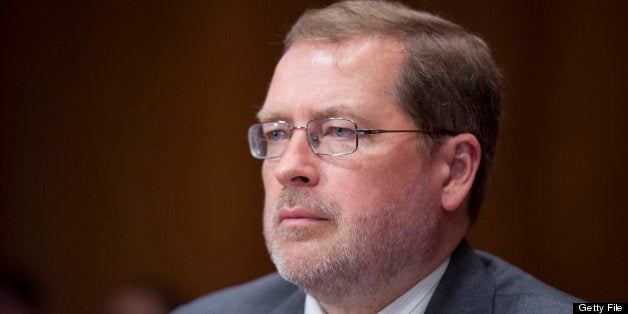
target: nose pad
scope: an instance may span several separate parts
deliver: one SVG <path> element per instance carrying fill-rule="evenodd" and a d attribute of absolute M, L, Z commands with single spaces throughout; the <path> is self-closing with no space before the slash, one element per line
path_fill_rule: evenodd
<path fill-rule="evenodd" d="M 314 153 L 316 148 L 317 149 L 320 145 L 320 137 L 314 134 L 308 133 L 308 142 Z"/>

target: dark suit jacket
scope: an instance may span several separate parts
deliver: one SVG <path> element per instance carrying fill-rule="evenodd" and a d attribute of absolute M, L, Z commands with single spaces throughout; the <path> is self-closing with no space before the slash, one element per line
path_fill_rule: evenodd
<path fill-rule="evenodd" d="M 541 282 L 525 272 L 490 254 L 474 250 L 463 240 L 452 254 L 450 262 L 427 307 L 426 313 L 572 313 L 572 303 L 581 301 Z M 304 313 L 305 294 L 294 285 L 285 281 L 275 273 L 245 284 L 220 291 L 198 299 L 175 310 L 173 314 L 240 313 Z"/>

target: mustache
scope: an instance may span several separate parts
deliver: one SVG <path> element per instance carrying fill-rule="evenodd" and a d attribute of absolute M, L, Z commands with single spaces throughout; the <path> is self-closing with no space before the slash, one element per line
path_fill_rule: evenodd
<path fill-rule="evenodd" d="M 273 212 L 276 216 L 282 207 L 301 207 L 313 213 L 335 221 L 339 216 L 340 211 L 339 206 L 329 199 L 323 199 L 313 194 L 309 188 L 291 187 L 282 189 L 276 202 L 273 207 Z"/>

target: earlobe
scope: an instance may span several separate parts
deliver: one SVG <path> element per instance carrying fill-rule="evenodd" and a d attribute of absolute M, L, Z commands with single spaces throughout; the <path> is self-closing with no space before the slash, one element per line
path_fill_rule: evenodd
<path fill-rule="evenodd" d="M 470 192 L 478 169 L 481 158 L 481 147 L 476 137 L 471 134 L 460 134 L 448 140 L 443 148 L 449 170 L 449 175 L 447 179 L 444 183 L 442 194 L 442 205 L 445 210 L 452 211 L 459 209 L 463 204 Z"/>

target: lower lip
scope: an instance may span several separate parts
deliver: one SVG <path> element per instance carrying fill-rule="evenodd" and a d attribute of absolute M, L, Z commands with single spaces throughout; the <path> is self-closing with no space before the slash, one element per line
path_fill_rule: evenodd
<path fill-rule="evenodd" d="M 282 220 L 281 221 L 279 225 L 284 227 L 293 226 L 308 226 L 320 223 L 323 223 L 329 221 L 324 219 L 306 218 L 286 218 Z"/>

